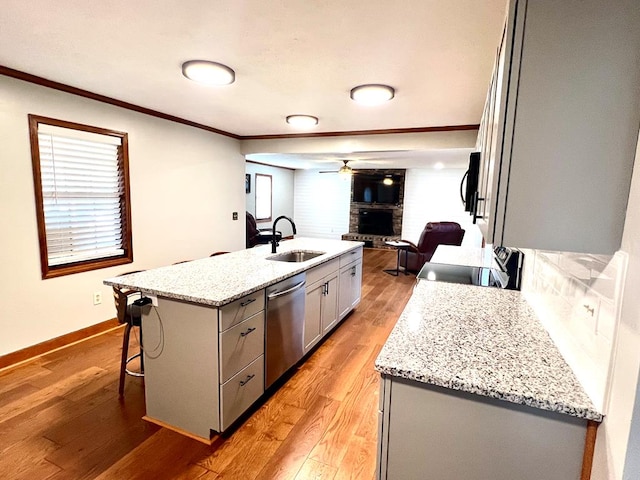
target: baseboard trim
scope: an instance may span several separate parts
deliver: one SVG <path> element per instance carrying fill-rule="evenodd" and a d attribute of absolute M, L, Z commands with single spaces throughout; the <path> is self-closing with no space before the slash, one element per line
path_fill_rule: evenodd
<path fill-rule="evenodd" d="M 164 422 L 145 415 L 141 418 L 148 422 L 169 430 L 173 431 L 209 446 L 212 446 L 218 437 L 209 438 L 201 437 L 171 425 Z"/>
<path fill-rule="evenodd" d="M 121 326 L 115 317 L 109 320 L 84 328 L 26 348 L 1 356 L 0 357 L 0 372 L 4 370 L 27 362 L 43 355 L 62 349 L 90 338 L 110 331 Z"/>

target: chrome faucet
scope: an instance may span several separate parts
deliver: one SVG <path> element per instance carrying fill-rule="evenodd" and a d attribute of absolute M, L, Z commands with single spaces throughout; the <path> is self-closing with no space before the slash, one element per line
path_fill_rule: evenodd
<path fill-rule="evenodd" d="M 285 219 L 291 223 L 294 236 L 296 233 L 296 228 L 295 224 L 291 218 L 284 216 L 280 216 L 275 219 L 272 229 L 271 249 L 271 253 L 277 253 L 276 248 L 279 244 L 277 240 L 276 229 L 276 225 L 279 220 Z"/>

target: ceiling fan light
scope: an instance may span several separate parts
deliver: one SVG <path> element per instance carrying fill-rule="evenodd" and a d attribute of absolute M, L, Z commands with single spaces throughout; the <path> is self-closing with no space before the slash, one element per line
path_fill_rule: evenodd
<path fill-rule="evenodd" d="M 338 174 L 345 175 L 352 175 L 353 171 L 351 168 L 345 165 L 339 168 L 341 169 L 338 170 Z"/>
<path fill-rule="evenodd" d="M 182 64 L 182 72 L 185 77 L 196 82 L 208 85 L 227 85 L 235 82 L 235 72 L 227 66 L 219 63 L 202 60 L 191 60 Z"/>
<path fill-rule="evenodd" d="M 379 84 L 367 84 L 354 87 L 351 91 L 350 94 L 351 99 L 362 105 L 372 106 L 379 105 L 394 98 L 395 94 L 395 90 L 390 86 Z"/>
<path fill-rule="evenodd" d="M 298 114 L 294 115 L 290 115 L 286 117 L 286 122 L 295 128 L 303 129 L 307 129 L 315 127 L 318 123 L 318 118 L 310 115 L 305 115 Z"/>

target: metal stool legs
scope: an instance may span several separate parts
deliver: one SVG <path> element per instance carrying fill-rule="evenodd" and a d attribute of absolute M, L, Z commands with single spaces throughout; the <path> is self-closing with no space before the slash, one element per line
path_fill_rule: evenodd
<path fill-rule="evenodd" d="M 119 395 L 123 396 L 124 392 L 125 378 L 126 374 L 133 376 L 140 377 L 144 377 L 144 365 L 141 351 L 129 357 L 128 356 L 128 350 L 131 330 L 133 327 L 131 323 L 126 323 L 123 338 L 120 372 L 119 387 Z M 128 369 L 127 366 L 129 362 L 136 358 L 140 358 L 140 372 L 136 372 Z M 142 344 L 141 333 L 141 329 L 140 332 L 140 341 Z"/>

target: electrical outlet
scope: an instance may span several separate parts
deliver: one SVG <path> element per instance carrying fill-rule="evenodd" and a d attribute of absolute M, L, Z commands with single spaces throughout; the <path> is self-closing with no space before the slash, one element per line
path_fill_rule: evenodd
<path fill-rule="evenodd" d="M 97 291 L 93 293 L 93 303 L 94 305 L 98 305 L 102 303 L 102 296 L 100 291 Z"/>
<path fill-rule="evenodd" d="M 233 212 L 232 215 L 232 220 L 238 220 L 238 212 Z"/>

